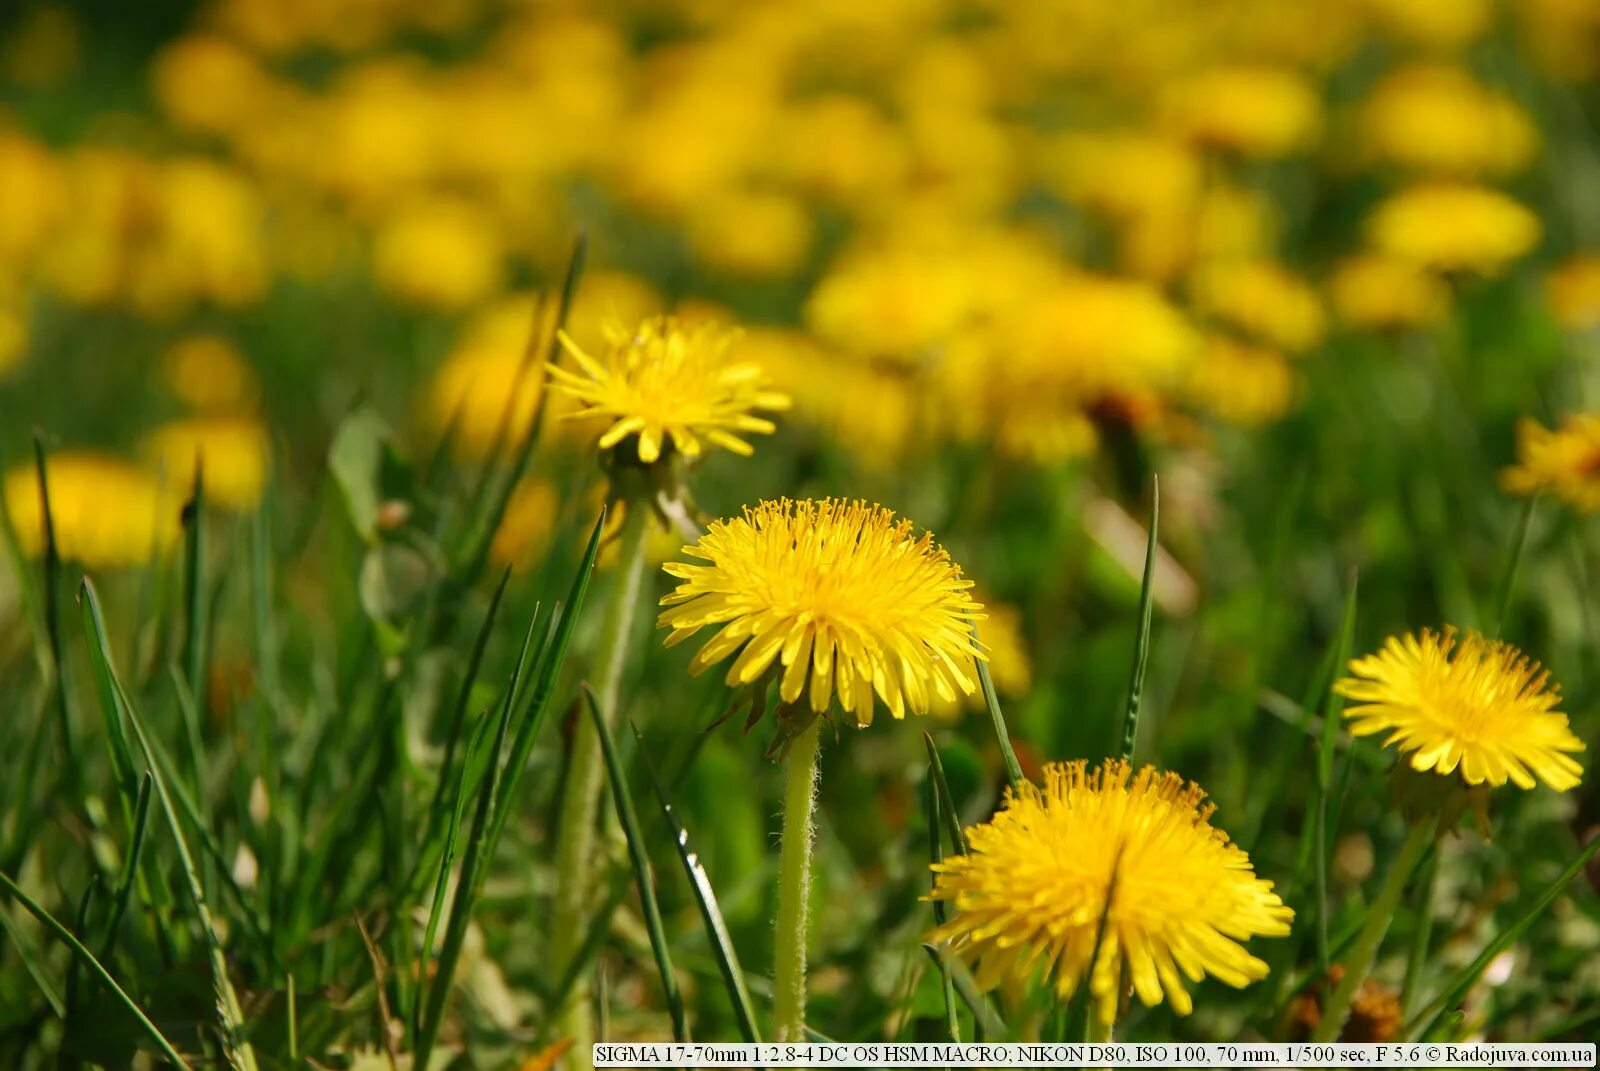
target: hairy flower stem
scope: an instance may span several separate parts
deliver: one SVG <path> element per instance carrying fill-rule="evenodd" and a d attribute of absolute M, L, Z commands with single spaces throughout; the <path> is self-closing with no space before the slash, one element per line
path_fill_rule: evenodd
<path fill-rule="evenodd" d="M 563 977 L 582 948 L 592 920 L 590 913 L 596 901 L 595 877 L 601 869 L 596 858 L 596 819 L 604 772 L 598 733 L 591 719 L 581 717 L 576 721 L 556 833 L 557 886 L 551 928 L 553 977 Z M 613 731 L 618 724 L 620 683 L 627 656 L 629 636 L 642 592 L 645 561 L 644 550 L 651 514 L 647 501 L 638 498 L 628 501 L 620 541 L 618 570 L 598 645 L 594 667 L 594 686 L 600 709 Z M 579 971 L 561 1012 L 561 1032 L 574 1040 L 571 1051 L 586 1060 L 593 1040 L 587 971 Z"/>
<path fill-rule="evenodd" d="M 1380 946 L 1390 926 L 1412 872 L 1432 842 L 1438 823 L 1436 818 L 1428 818 L 1413 824 L 1386 877 L 1378 896 L 1369 909 L 1364 924 L 1343 960 L 1345 970 L 1323 1009 L 1321 1018 L 1311 1038 L 1315 1043 L 1336 1041 L 1348 1018 L 1354 996 L 1370 972 Z"/>
<path fill-rule="evenodd" d="M 818 717 L 793 740 L 788 755 L 782 826 L 774 962 L 774 1029 L 777 1042 L 804 1042 L 805 986 L 809 900 L 820 729 L 823 719 Z"/>

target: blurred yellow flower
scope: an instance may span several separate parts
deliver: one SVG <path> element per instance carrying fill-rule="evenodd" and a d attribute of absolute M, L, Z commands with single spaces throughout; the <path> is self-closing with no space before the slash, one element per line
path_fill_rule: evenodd
<path fill-rule="evenodd" d="M 1343 712 L 1353 735 L 1366 736 L 1388 731 L 1384 744 L 1408 755 L 1412 769 L 1448 775 L 1459 770 L 1466 784 L 1504 785 L 1508 780 L 1525 790 L 1535 787 L 1536 778 L 1560 792 L 1578 786 L 1583 769 L 1569 754 L 1585 749 L 1570 730 L 1567 717 L 1554 709 L 1560 700 L 1558 687 L 1548 685 L 1548 671 L 1510 645 L 1469 630 L 1458 644 L 1456 629 L 1448 626 L 1442 634 L 1431 631 L 1389 638 L 1379 652 L 1350 662 L 1351 675 L 1336 683 L 1335 691 L 1355 702 Z"/>
<path fill-rule="evenodd" d="M 665 312 L 667 308 L 665 300 L 651 283 L 636 275 L 617 270 L 597 269 L 585 271 L 579 283 L 565 326 L 567 334 L 579 345 L 587 349 L 600 348 L 605 344 L 607 326 L 614 323 L 636 323 Z"/>
<path fill-rule="evenodd" d="M 789 274 L 801 265 L 812 244 L 812 221 L 804 205 L 787 194 L 768 191 L 742 191 L 707 197 L 688 222 L 688 238 L 698 260 L 709 268 L 740 276 L 773 276 Z"/>
<path fill-rule="evenodd" d="M 1570 257 L 1549 272 L 1546 278 L 1546 289 L 1550 306 L 1563 326 L 1573 330 L 1585 330 L 1600 326 L 1600 254 L 1586 253 Z"/>
<path fill-rule="evenodd" d="M 52 524 L 60 557 L 92 569 L 138 565 L 170 546 L 178 533 L 180 498 L 147 471 L 110 455 L 82 451 L 54 453 L 46 461 Z M 45 546 L 43 515 L 34 465 L 24 463 L 7 472 L 4 486 L 5 504 L 24 554 L 41 557 Z"/>
<path fill-rule="evenodd" d="M 907 363 L 917 362 L 950 336 L 968 312 L 970 298 L 969 281 L 957 261 L 927 250 L 896 245 L 879 249 L 863 249 L 847 255 L 829 268 L 809 297 L 804 308 L 805 323 L 818 338 L 836 346 Z"/>
<path fill-rule="evenodd" d="M 28 352 L 31 339 L 31 328 L 28 311 L 21 296 L 7 293 L 8 285 L 0 278 L 0 380 L 19 365 Z"/>
<path fill-rule="evenodd" d="M 438 196 L 408 204 L 382 226 L 374 238 L 373 270 L 377 285 L 399 300 L 430 309 L 461 309 L 489 298 L 499 291 L 503 281 L 503 247 L 493 219 L 470 202 L 452 197 Z"/>
<path fill-rule="evenodd" d="M 19 268 L 27 265 L 50 237 L 67 211 L 68 199 L 62 165 L 42 144 L 20 133 L 8 129 L 0 115 L 0 264 Z"/>
<path fill-rule="evenodd" d="M 1456 49 L 1481 36 L 1490 26 L 1493 17 L 1492 0 L 1365 0 L 1366 5 L 1378 23 L 1396 36 L 1442 50 Z"/>
<path fill-rule="evenodd" d="M 1235 150 L 1247 156 L 1265 158 L 1283 156 L 1309 145 L 1319 132 L 1321 120 L 1318 96 L 1303 77 L 1289 68 L 1238 66 L 1212 68 L 1172 83 L 1165 97 L 1165 117 L 1173 129 L 1204 144 Z"/>
<path fill-rule="evenodd" d="M 1236 259 L 1207 262 L 1196 269 L 1191 279 L 1191 294 L 1197 311 L 1288 352 L 1298 353 L 1315 347 L 1322 339 L 1326 321 L 1320 301 L 1310 286 L 1288 272 L 1279 262 L 1262 259 Z"/>
<path fill-rule="evenodd" d="M 1447 271 L 1473 271 L 1491 275 L 1531 250 L 1540 240 L 1542 227 L 1538 217 L 1511 197 L 1489 188 L 1462 184 L 1433 183 L 1415 186 L 1395 194 L 1378 206 L 1366 223 L 1373 244 L 1378 250 L 1429 268 Z"/>
<path fill-rule="evenodd" d="M 1526 113 L 1509 98 L 1486 89 L 1462 68 L 1443 65 L 1417 65 L 1392 73 L 1375 87 L 1361 108 L 1361 133 L 1366 151 L 1378 160 L 1428 172 L 1463 175 L 1487 174 L 1504 175 L 1520 171 L 1530 163 L 1538 148 L 1538 133 Z"/>
<path fill-rule="evenodd" d="M 984 606 L 985 618 L 978 631 L 992 681 L 999 696 L 1018 697 L 1026 695 L 1032 686 L 1032 663 L 1023 629 L 1022 613 L 1015 607 L 980 597 L 981 593 L 975 590 L 972 597 Z M 936 694 L 930 697 L 930 715 L 945 721 L 953 721 L 966 711 L 985 709 L 986 701 L 980 688 L 969 694 L 946 699 Z M 977 680 L 977 663 L 969 657 L 965 664 L 967 673 Z"/>
<path fill-rule="evenodd" d="M 227 411 L 248 410 L 254 407 L 258 394 L 258 388 L 254 370 L 233 342 L 213 334 L 191 334 L 181 338 L 168 348 L 162 360 L 163 375 L 173 395 L 190 408 L 203 411 Z"/>
<path fill-rule="evenodd" d="M 797 704 L 809 687 L 810 710 L 824 714 L 833 700 L 861 726 L 872 722 L 875 694 L 895 718 L 927 713 L 932 695 L 951 700 L 976 688 L 975 678 L 962 667 L 979 654 L 969 637 L 968 618 L 982 614 L 957 566 L 927 532 L 916 537 L 913 523 L 880 506 L 828 499 L 762 502 L 735 519 L 715 521 L 698 542 L 682 552 L 709 565 L 669 563 L 663 569 L 681 583 L 663 600 L 658 625 L 671 630 L 664 643 L 675 646 L 709 626 L 721 626 L 689 663 L 695 674 L 739 651 L 726 677 L 730 687 L 754 684 L 770 671 L 778 676 L 782 701 Z"/>
<path fill-rule="evenodd" d="M 77 19 L 68 5 L 52 3 L 22 9 L 24 14 L 12 19 L 0 53 L 0 78 L 33 90 L 48 90 L 60 87 L 77 73 L 82 59 L 81 33 Z"/>
<path fill-rule="evenodd" d="M 144 441 L 145 453 L 164 474 L 164 483 L 188 493 L 198 465 L 203 471 L 206 500 L 230 510 L 249 510 L 259 501 L 266 478 L 268 447 L 267 431 L 255 418 L 223 415 L 182 419 L 162 425 L 149 434 Z"/>
<path fill-rule="evenodd" d="M 780 134 L 774 137 L 772 149 L 784 174 L 804 190 L 854 210 L 885 197 L 903 184 L 910 162 L 904 135 L 873 105 L 857 97 L 840 94 L 826 94 L 793 103 L 778 119 Z"/>
<path fill-rule="evenodd" d="M 1190 365 L 1182 389 L 1186 398 L 1227 422 L 1240 425 L 1253 425 L 1269 422 L 1282 416 L 1294 402 L 1298 388 L 1295 373 L 1283 356 L 1275 351 L 1245 344 L 1221 335 L 1211 335 L 1204 350 Z"/>
<path fill-rule="evenodd" d="M 1331 302 L 1337 316 L 1346 324 L 1360 328 L 1426 327 L 1438 323 L 1449 311 L 1451 300 L 1450 288 L 1444 280 L 1413 262 L 1381 254 L 1367 253 L 1348 258 L 1337 265 L 1328 282 Z"/>
<path fill-rule="evenodd" d="M 153 91 L 164 113 L 182 128 L 213 134 L 232 134 L 270 109 L 288 106 L 287 88 L 279 85 L 250 53 L 224 37 L 208 34 L 192 34 L 170 43 L 157 55 L 151 70 Z"/>
<path fill-rule="evenodd" d="M 1591 0 L 1521 0 L 1510 7 L 1524 48 L 1541 72 L 1567 82 L 1576 83 L 1591 79 L 1600 73 L 1600 7 Z"/>
<path fill-rule="evenodd" d="M 540 304 L 536 298 L 524 294 L 505 298 L 479 313 L 468 323 L 459 340 L 434 375 L 426 391 L 427 423 L 438 432 L 454 424 L 455 450 L 464 457 L 485 458 L 497 445 L 502 448 L 520 441 L 527 432 L 543 390 L 544 374 L 529 354 L 539 326 Z"/>
<path fill-rule="evenodd" d="M 1043 789 L 1027 782 L 1007 791 L 1003 808 L 990 821 L 967 829 L 969 852 L 931 865 L 936 877 L 929 899 L 951 902 L 953 914 L 930 938 L 951 942 L 953 952 L 975 962 L 978 985 L 989 989 L 1008 981 L 1025 983 L 1041 969 L 1063 1003 L 1086 984 L 1098 1023 L 1111 1025 L 1128 986 L 1147 1007 L 1167 1001 L 1180 1016 L 1193 1010 L 1182 976 L 1198 982 L 1207 974 L 1239 989 L 1266 976 L 1269 965 L 1247 951 L 1242 942 L 1253 936 L 1287 936 L 1293 916 L 1268 881 L 1256 877 L 1249 856 L 1209 822 L 1213 810 L 1200 786 L 1147 766 L 1135 773 L 1127 761 L 1107 760 L 1094 771 L 1083 760 L 1045 765 Z"/>
<path fill-rule="evenodd" d="M 1152 131 L 1133 130 L 1109 132 L 1075 132 L 1064 135 L 1044 149 L 1047 172 L 1061 192 L 1068 200 L 1115 217 L 1137 217 L 1188 211 L 1200 193 L 1202 175 L 1201 162 L 1193 150 L 1175 138 Z"/>
<path fill-rule="evenodd" d="M 740 435 L 751 433 L 770 434 L 776 425 L 751 411 L 788 409 L 789 397 L 766 388 L 761 368 L 750 362 L 729 360 L 727 352 L 738 332 L 712 323 L 686 324 L 668 316 L 644 320 L 632 332 L 615 323 L 607 331 L 607 350 L 596 360 L 563 331 L 561 342 L 580 370 L 575 374 L 552 362 L 548 368 L 553 389 L 583 404 L 575 416 L 597 415 L 614 421 L 597 443 L 604 451 L 635 435 L 638 460 L 650 465 L 667 449 L 692 459 L 702 455 L 704 442 L 747 456 L 754 450 Z"/>
<path fill-rule="evenodd" d="M 530 477 L 522 480 L 513 491 L 500 524 L 491 542 L 490 559 L 497 567 L 509 567 L 519 573 L 537 565 L 554 529 L 560 502 L 554 485 L 542 479 Z"/>
<path fill-rule="evenodd" d="M 1526 496 L 1549 492 L 1575 511 L 1588 515 L 1600 510 L 1600 413 L 1578 413 L 1567 417 L 1557 429 L 1547 429 L 1531 418 L 1523 418 L 1517 425 L 1517 464 L 1501 470 L 1501 487 L 1510 493 Z"/>

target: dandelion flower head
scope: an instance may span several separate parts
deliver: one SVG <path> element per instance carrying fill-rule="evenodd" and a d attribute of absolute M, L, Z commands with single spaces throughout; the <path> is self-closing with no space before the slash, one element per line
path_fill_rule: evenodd
<path fill-rule="evenodd" d="M 1580 413 L 1568 417 L 1559 428 L 1547 429 L 1531 418 L 1524 418 L 1517 426 L 1517 464 L 1502 470 L 1501 485 L 1507 492 L 1527 496 L 1548 491 L 1578 513 L 1590 514 L 1600 510 L 1600 413 Z"/>
<path fill-rule="evenodd" d="M 1344 712 L 1354 736 L 1389 732 L 1385 745 L 1395 745 L 1414 769 L 1448 775 L 1459 769 L 1467 785 L 1503 785 L 1509 780 L 1524 789 L 1535 787 L 1536 778 L 1561 792 L 1580 784 L 1581 766 L 1570 754 L 1584 749 L 1570 729 L 1567 717 L 1554 709 L 1560 700 L 1559 689 L 1548 684 L 1548 672 L 1511 645 L 1469 631 L 1458 641 L 1453 627 L 1438 633 L 1429 630 L 1388 639 L 1379 652 L 1350 662 L 1352 675 L 1337 683 L 1335 691 L 1355 702 Z"/>
<path fill-rule="evenodd" d="M 1008 793 L 1003 809 L 991 820 L 967 830 L 970 853 L 937 862 L 931 899 L 952 902 L 954 913 L 932 935 L 975 964 L 977 981 L 986 988 L 1042 970 L 1063 1001 L 1086 982 L 1099 1021 L 1109 1024 L 1115 1017 L 1125 977 L 1147 1007 L 1168 1001 L 1179 1014 L 1189 1014 L 1193 1002 L 1183 979 L 1196 982 L 1209 975 L 1238 988 L 1265 977 L 1268 965 L 1247 951 L 1242 942 L 1253 936 L 1286 936 L 1293 915 L 1267 881 L 1255 876 L 1249 856 L 1209 823 L 1213 810 L 1200 786 L 1149 766 L 1135 772 L 1125 760 L 1109 760 L 1093 771 L 1082 760 L 1046 766 L 1044 787 L 1026 783 Z"/>
<path fill-rule="evenodd" d="M 574 416 L 602 416 L 613 421 L 599 439 L 600 449 L 609 449 L 630 436 L 636 436 L 638 459 L 648 465 L 657 461 L 667 448 L 690 458 L 701 457 L 707 443 L 746 456 L 754 450 L 742 436 L 751 433 L 770 434 L 776 427 L 770 420 L 754 415 L 754 410 L 781 411 L 790 405 L 788 396 L 768 388 L 759 364 L 729 359 L 728 350 L 739 333 L 710 322 L 686 323 L 672 317 L 653 317 L 629 332 L 616 323 L 607 326 L 605 354 L 593 357 L 564 333 L 561 342 L 579 368 L 576 373 L 552 364 L 549 370 L 553 387 L 581 404 Z"/>
<path fill-rule="evenodd" d="M 664 600 L 658 625 L 671 629 L 666 645 L 680 644 L 707 626 L 721 626 L 692 659 L 695 674 L 739 651 L 725 678 L 731 687 L 751 685 L 777 666 L 781 700 L 795 704 L 808 689 L 811 711 L 825 713 L 833 699 L 862 726 L 873 720 L 874 694 L 895 717 L 927 713 L 934 696 L 948 701 L 977 689 L 971 659 L 982 656 L 970 637 L 968 618 L 981 616 L 981 607 L 970 595 L 971 583 L 932 537 L 884 507 L 834 499 L 765 501 L 735 518 L 714 522 L 703 537 L 682 552 L 709 564 L 667 563 L 664 571 L 682 581 Z"/>

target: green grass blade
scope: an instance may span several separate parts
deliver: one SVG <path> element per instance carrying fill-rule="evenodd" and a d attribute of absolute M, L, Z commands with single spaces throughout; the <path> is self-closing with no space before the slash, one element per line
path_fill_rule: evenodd
<path fill-rule="evenodd" d="M 0 909 L 0 929 L 9 937 L 25 969 L 37 986 L 55 1017 L 64 1019 L 66 1015 L 66 1004 L 63 996 L 54 983 L 39 951 L 23 932 L 19 930 L 6 911 Z"/>
<path fill-rule="evenodd" d="M 0 541 L 12 566 L 23 616 L 28 623 L 33 643 L 35 661 L 43 672 L 49 672 L 51 665 L 51 648 L 40 597 L 28 560 L 24 553 L 4 495 L 0 495 Z M 4 458 L 0 453 L 0 471 L 9 471 Z"/>
<path fill-rule="evenodd" d="M 492 818 L 492 804 L 503 776 L 504 765 L 501 760 L 522 676 L 526 669 L 538 618 L 537 608 L 530 620 L 495 723 L 495 735 L 488 753 L 487 777 L 478 797 L 473 825 L 457 881 L 444 941 L 434 978 L 428 989 L 424 1011 L 420 1019 L 414 1049 L 417 1071 L 426 1071 L 443 1017 L 444 1005 L 450 991 L 464 944 L 472 912 L 478 899 L 492 846 L 489 832 Z"/>
<path fill-rule="evenodd" d="M 929 774 L 938 794 L 941 820 L 946 824 L 954 849 L 964 855 L 968 853 L 968 847 L 947 781 L 940 754 L 930 733 L 924 732 L 923 737 L 929 760 Z"/>
<path fill-rule="evenodd" d="M 923 948 L 940 968 L 949 970 L 956 991 L 973 1015 L 976 1029 L 981 1031 L 984 1038 L 991 1041 L 1005 1041 L 1011 1037 L 1009 1028 L 994 1008 L 976 981 L 967 965 L 958 957 L 935 945 L 923 944 Z"/>
<path fill-rule="evenodd" d="M 677 985 L 666 935 L 655 893 L 648 856 L 635 809 L 613 739 L 591 688 L 585 684 L 582 693 L 591 718 L 596 726 L 612 789 L 613 799 L 626 839 L 642 910 L 673 1026 L 674 1040 L 686 1042 L 690 1038 L 682 997 Z"/>
<path fill-rule="evenodd" d="M 77 780 L 79 770 L 69 688 L 64 662 L 59 609 L 61 564 L 50 497 L 46 461 L 46 453 L 42 433 L 36 431 L 34 438 L 34 456 L 44 539 L 43 576 L 43 616 L 47 636 L 59 731 L 65 763 L 63 767 L 69 786 Z"/>
<path fill-rule="evenodd" d="M 668 824 L 701 913 L 706 932 L 734 1010 L 741 1035 L 746 1043 L 759 1043 L 759 1036 L 756 1018 L 740 964 L 711 883 L 697 853 L 691 846 L 688 832 L 680 821 L 646 754 L 638 727 L 629 722 L 640 745 L 640 759 L 657 796 L 659 805 Z"/>
<path fill-rule="evenodd" d="M 1527 499 L 1522 510 L 1513 543 L 1496 587 L 1495 610 L 1493 621 L 1494 637 L 1498 638 L 1502 636 L 1509 612 L 1521 563 L 1539 499 L 1537 494 Z"/>
<path fill-rule="evenodd" d="M 1529 910 L 1514 924 L 1500 931 L 1470 964 L 1455 974 L 1441 989 L 1436 997 L 1408 1022 L 1398 1040 L 1407 1041 L 1428 1035 L 1441 1013 L 1464 994 L 1494 959 L 1518 940 L 1600 851 L 1600 837 L 1595 837 L 1586 844 L 1556 879 L 1544 889 Z"/>
<path fill-rule="evenodd" d="M 930 775 L 924 786 L 925 809 L 930 867 L 940 864 L 944 857 L 941 828 L 944 823 L 938 786 L 933 777 L 930 763 Z M 959 1043 L 961 1039 L 954 984 L 950 970 L 933 951 L 931 946 L 923 945 L 929 952 L 941 975 L 941 987 L 945 1011 L 946 1036 L 950 1041 Z M 942 925 L 948 920 L 948 903 L 942 900 L 933 900 L 932 908 L 936 923 Z"/>
<path fill-rule="evenodd" d="M 183 511 L 185 532 L 184 589 L 185 613 L 181 658 L 189 692 L 198 706 L 204 705 L 207 692 L 206 670 L 209 641 L 209 616 L 205 585 L 205 511 L 206 499 L 203 464 L 197 456 L 193 475 L 192 494 Z M 199 785 L 200 772 L 197 768 L 191 771 Z M 198 742 L 190 740 L 191 752 L 198 750 Z"/>
<path fill-rule="evenodd" d="M 1332 687 L 1350 661 L 1358 592 L 1358 574 L 1351 570 L 1344 608 L 1327 676 L 1327 684 L 1324 696 L 1322 734 L 1318 745 L 1316 775 L 1314 786 L 1314 852 L 1313 867 L 1317 913 L 1316 943 L 1319 968 L 1325 973 L 1332 963 L 1328 928 L 1331 915 L 1328 878 L 1329 850 L 1335 833 L 1330 808 L 1337 740 L 1344 699 Z"/>
<path fill-rule="evenodd" d="M 497 790 L 490 846 L 497 844 L 512 810 L 515 794 L 538 734 L 547 715 L 557 678 L 564 664 L 571 638 L 581 613 L 599 549 L 607 512 L 603 507 L 596 520 L 579 567 L 573 578 L 565 603 L 557 608 L 552 624 L 552 631 L 535 668 L 531 694 L 521 718 L 507 767 L 507 775 Z"/>
<path fill-rule="evenodd" d="M 975 659 L 980 685 L 1010 784 L 1014 786 L 1019 785 L 1025 778 L 1009 737 L 1003 714 L 986 659 Z M 976 624 L 969 619 L 969 629 L 974 642 L 981 645 Z"/>
<path fill-rule="evenodd" d="M 80 586 L 80 605 L 89 642 L 90 661 L 99 696 L 102 717 L 116 779 L 128 805 L 130 818 L 138 791 L 135 764 L 124 726 L 111 657 L 110 643 L 95 587 L 90 579 L 85 577 Z"/>
<path fill-rule="evenodd" d="M 108 682 L 114 703 L 128 720 L 141 747 L 155 790 L 174 840 L 202 934 L 208 944 L 220 1027 L 226 1052 L 231 1063 L 240 1071 L 256 1071 L 257 1065 L 253 1049 L 245 1037 L 242 1008 L 228 971 L 226 956 L 209 907 L 200 874 L 189 846 L 151 737 L 146 731 L 136 708 L 128 699 L 117 678 L 92 581 L 85 577 L 81 589 L 91 641 L 91 652 L 97 670 Z M 117 721 L 114 710 L 108 721 Z"/>
<path fill-rule="evenodd" d="M 102 964 L 70 931 L 30 898 L 8 875 L 0 871 L 0 886 L 59 939 L 63 941 L 117 997 L 137 1020 L 145 1033 L 166 1058 L 179 1068 L 188 1070 L 190 1066 L 137 1004 L 118 983 Z"/>
<path fill-rule="evenodd" d="M 76 1024 L 80 1003 L 82 960 L 74 956 L 68 966 L 65 984 L 65 1012 L 64 1019 L 70 1026 Z M 73 929 L 75 933 L 84 934 L 88 932 L 94 901 L 102 888 L 99 874 L 92 874 L 79 903 Z"/>
<path fill-rule="evenodd" d="M 274 480 L 270 467 L 267 477 L 267 488 L 250 519 L 250 557 L 251 603 L 260 691 L 270 709 L 276 709 L 281 692 L 277 639 L 272 618 L 274 585 L 273 578 L 273 544 L 270 505 Z"/>
<path fill-rule="evenodd" d="M 1137 729 L 1146 673 L 1153 616 L 1154 576 L 1159 546 L 1158 540 L 1159 522 L 1159 481 L 1157 476 L 1151 475 L 1151 508 L 1146 557 L 1143 570 L 1137 629 L 1135 638 L 1133 659 L 1121 743 L 1121 758 L 1132 761 L 1136 743 Z"/>
<path fill-rule="evenodd" d="M 99 956 L 103 961 L 110 958 L 117 933 L 130 901 L 147 837 L 153 780 L 148 770 L 141 779 L 135 808 L 132 836 L 113 895 L 112 906 L 103 929 Z"/>

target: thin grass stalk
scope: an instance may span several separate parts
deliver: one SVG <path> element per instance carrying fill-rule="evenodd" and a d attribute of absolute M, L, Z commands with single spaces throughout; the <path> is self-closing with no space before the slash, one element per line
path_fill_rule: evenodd
<path fill-rule="evenodd" d="M 924 785 L 926 818 L 930 867 L 942 863 L 944 856 L 941 830 L 943 819 L 939 788 L 931 772 Z M 957 1043 L 961 1042 L 959 1019 L 956 1008 L 956 998 L 952 975 L 948 966 L 925 944 L 941 975 L 941 990 L 944 1004 L 946 1033 L 949 1040 Z M 933 900 L 932 910 L 936 923 L 941 926 L 948 920 L 948 904 L 942 900 Z"/>
<path fill-rule="evenodd" d="M 1013 747 L 986 659 L 978 658 L 975 662 L 980 685 L 1002 759 L 1007 771 L 1008 781 L 1014 787 L 1020 784 L 1025 778 Z M 981 646 L 976 623 L 969 619 L 969 628 L 974 644 Z"/>
<path fill-rule="evenodd" d="M 1402 1019 L 1407 1020 L 1412 1015 L 1418 995 L 1422 971 L 1426 963 L 1430 945 L 1431 931 L 1435 915 L 1434 890 L 1441 860 L 1439 851 L 1435 850 L 1427 859 L 1417 883 L 1417 922 L 1409 952 L 1400 998 Z"/>
<path fill-rule="evenodd" d="M 588 719 L 576 721 L 557 820 L 555 856 L 558 883 L 551 921 L 551 961 L 558 976 L 570 967 L 586 936 L 598 868 L 596 856 L 596 820 L 604 772 L 598 728 Z M 650 510 L 645 502 L 636 499 L 627 503 L 619 549 L 619 563 L 595 659 L 595 696 L 609 730 L 618 726 L 621 678 L 627 659 L 630 636 L 642 593 Z M 592 1033 L 589 1012 L 590 998 L 585 978 L 580 977 L 561 1012 L 563 1034 L 573 1038 L 576 1051 L 586 1052 Z"/>
<path fill-rule="evenodd" d="M 818 717 L 793 740 L 787 757 L 778 881 L 778 896 L 774 954 L 774 1038 L 780 1042 L 802 1042 L 805 1015 L 808 919 L 818 763 L 822 719 Z"/>
<path fill-rule="evenodd" d="M 1155 565 L 1159 548 L 1158 538 L 1159 522 L 1159 478 L 1152 474 L 1151 483 L 1151 508 L 1146 557 L 1143 569 L 1138 623 L 1134 647 L 1134 653 L 1121 742 L 1121 758 L 1131 761 L 1134 751 L 1148 659 L 1150 634 L 1152 625 Z"/>
<path fill-rule="evenodd" d="M 50 498 L 43 433 L 36 431 L 34 438 L 34 456 L 44 538 L 43 575 L 43 617 L 47 636 L 56 712 L 64 759 L 62 769 L 69 791 L 76 784 L 80 769 L 72 721 L 70 696 L 65 672 L 60 622 L 59 589 L 61 565 Z"/>
<path fill-rule="evenodd" d="M 1365 921 L 1354 942 L 1343 960 L 1345 971 L 1322 1009 L 1321 1019 L 1312 1033 L 1312 1042 L 1323 1043 L 1336 1040 L 1348 1019 L 1355 994 L 1368 976 L 1416 866 L 1433 841 L 1438 822 L 1435 817 L 1413 824 L 1385 879 L 1378 896 L 1369 907 Z"/>
<path fill-rule="evenodd" d="M 190 1066 L 157 1027 L 103 965 L 78 939 L 75 935 L 33 900 L 6 873 L 0 872 L 0 887 L 20 904 L 55 936 L 68 946 L 113 993 L 135 1018 L 144 1032 L 162 1054 L 178 1068 L 189 1071 Z"/>
<path fill-rule="evenodd" d="M 1514 539 L 1496 589 L 1494 625 L 1494 638 L 1502 637 L 1514 594 L 1517 579 L 1539 497 L 1534 495 L 1527 499 L 1522 510 Z"/>

